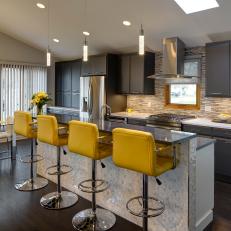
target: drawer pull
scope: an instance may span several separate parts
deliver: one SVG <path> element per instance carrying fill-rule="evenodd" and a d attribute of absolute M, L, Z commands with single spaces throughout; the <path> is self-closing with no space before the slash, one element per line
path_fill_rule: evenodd
<path fill-rule="evenodd" d="M 210 93 L 213 95 L 222 95 L 222 93 L 214 92 L 215 93 Z"/>

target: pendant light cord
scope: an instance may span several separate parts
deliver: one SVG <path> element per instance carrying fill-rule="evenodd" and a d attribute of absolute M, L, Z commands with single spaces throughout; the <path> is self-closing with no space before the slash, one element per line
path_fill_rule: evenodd
<path fill-rule="evenodd" d="M 47 24 L 48 22 L 47 27 L 47 40 L 48 38 L 47 45 L 49 51 L 49 47 L 50 35 L 50 0 L 48 0 L 48 7 L 47 20 Z"/>
<path fill-rule="evenodd" d="M 84 15 L 85 23 L 85 27 L 87 27 L 87 0 L 84 0 Z"/>

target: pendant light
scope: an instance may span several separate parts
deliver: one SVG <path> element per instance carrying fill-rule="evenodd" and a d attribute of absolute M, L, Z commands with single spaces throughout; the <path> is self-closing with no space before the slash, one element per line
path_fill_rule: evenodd
<path fill-rule="evenodd" d="M 141 27 L 139 37 L 139 55 L 144 55 L 145 51 L 144 50 L 144 32 L 142 24 L 141 23 Z"/>
<path fill-rule="evenodd" d="M 91 35 L 90 34 L 89 32 L 84 30 L 83 33 L 83 34 L 85 37 L 83 47 L 83 62 L 87 62 L 88 60 L 88 47 L 87 36 Z M 84 3 L 84 18 L 87 19 L 87 0 L 85 0 Z M 85 26 L 86 28 L 86 25 Z"/>
<path fill-rule="evenodd" d="M 50 26 L 50 14 L 49 16 L 50 12 L 50 7 L 49 0 L 48 1 L 48 7 L 47 22 L 48 23 L 47 27 L 48 31 L 47 29 L 47 37 L 48 35 L 47 39 L 48 37 L 47 46 L 46 61 L 46 66 L 49 67 L 51 66 L 51 53 L 49 48 L 50 34 L 50 30 L 49 32 Z"/>
<path fill-rule="evenodd" d="M 46 63 L 47 67 L 50 67 L 51 65 L 51 53 L 49 49 L 49 45 L 47 50 L 46 57 Z"/>
<path fill-rule="evenodd" d="M 88 49 L 87 38 L 85 37 L 83 48 L 83 61 L 86 62 L 88 61 Z"/>

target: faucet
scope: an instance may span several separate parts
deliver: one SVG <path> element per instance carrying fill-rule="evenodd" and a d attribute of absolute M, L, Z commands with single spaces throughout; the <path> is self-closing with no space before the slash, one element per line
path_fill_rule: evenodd
<path fill-rule="evenodd" d="M 105 118 L 108 119 L 109 119 L 111 115 L 111 107 L 109 105 L 105 104 L 104 104 L 101 109 L 102 117 L 104 118 L 105 115 Z M 106 112 L 105 114 L 104 113 L 104 108 Z"/>

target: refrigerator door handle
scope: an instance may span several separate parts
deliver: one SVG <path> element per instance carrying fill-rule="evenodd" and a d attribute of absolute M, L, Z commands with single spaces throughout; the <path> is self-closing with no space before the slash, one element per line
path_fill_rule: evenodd
<path fill-rule="evenodd" d="M 89 98 L 89 114 L 92 115 L 93 107 L 93 89 L 92 82 L 90 82 L 89 93 L 90 91 Z"/>
<path fill-rule="evenodd" d="M 88 91 L 87 104 L 87 111 L 89 115 L 90 112 L 90 83 L 89 81 Z"/>

